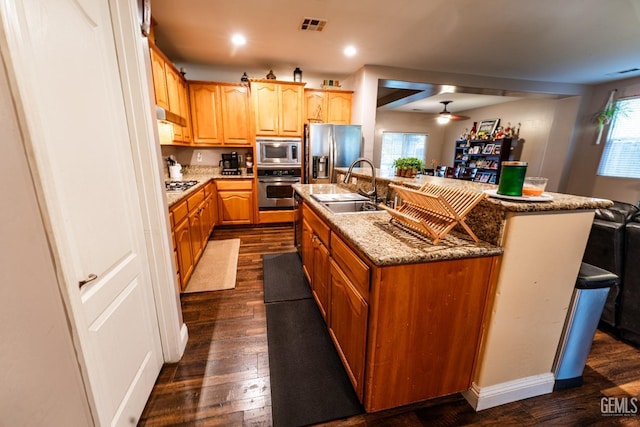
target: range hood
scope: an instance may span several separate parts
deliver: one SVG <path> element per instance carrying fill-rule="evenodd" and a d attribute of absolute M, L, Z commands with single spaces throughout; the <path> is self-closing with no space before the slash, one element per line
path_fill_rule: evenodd
<path fill-rule="evenodd" d="M 156 105 L 156 118 L 159 120 L 166 121 L 182 126 L 186 126 L 186 119 L 161 107 Z"/>

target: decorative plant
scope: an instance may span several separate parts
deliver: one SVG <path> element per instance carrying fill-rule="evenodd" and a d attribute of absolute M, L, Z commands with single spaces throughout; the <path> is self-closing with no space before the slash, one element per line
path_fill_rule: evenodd
<path fill-rule="evenodd" d="M 394 160 L 393 164 L 396 169 L 397 175 L 402 176 L 416 176 L 417 172 L 422 170 L 424 163 L 423 161 L 417 158 L 413 157 L 408 157 L 404 158 L 399 158 Z"/>

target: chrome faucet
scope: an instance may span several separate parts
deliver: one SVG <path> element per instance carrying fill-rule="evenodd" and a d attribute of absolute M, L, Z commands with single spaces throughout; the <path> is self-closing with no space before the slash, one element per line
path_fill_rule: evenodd
<path fill-rule="evenodd" d="M 370 198 L 374 204 L 377 204 L 377 199 L 376 176 L 375 167 L 371 160 L 363 157 L 354 160 L 349 166 L 348 171 L 343 180 L 343 183 L 348 184 L 350 178 L 354 167 L 357 163 L 362 162 L 366 162 L 371 166 L 372 172 L 372 191 L 366 192 L 359 188 L 358 192 Z"/>

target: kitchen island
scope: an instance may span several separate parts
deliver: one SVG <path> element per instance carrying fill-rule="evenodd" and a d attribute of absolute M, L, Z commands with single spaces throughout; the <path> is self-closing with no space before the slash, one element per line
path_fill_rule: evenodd
<path fill-rule="evenodd" d="M 478 410 L 553 391 L 554 378 L 551 369 L 595 209 L 611 205 L 611 201 L 552 193 L 553 201 L 532 203 L 507 201 L 491 198 L 483 199 L 467 217 L 467 223 L 482 241 L 477 244 L 464 234 L 453 231 L 437 245 L 422 237 L 389 223 L 390 216 L 385 212 L 334 214 L 310 196 L 315 193 L 370 188 L 370 171 L 357 169 L 349 185 L 299 185 L 294 188 L 304 199 L 302 211 L 306 226 L 303 236 L 303 263 L 317 301 L 327 320 L 329 330 L 366 410 L 375 411 L 461 391 L 473 407 Z M 425 181 L 483 192 L 496 186 L 434 177 L 412 178 L 378 177 L 378 197 L 395 200 L 387 185 L 394 181 L 418 189 Z M 347 320 L 361 329 L 361 349 L 342 349 L 350 335 L 342 330 Z M 357 266 L 368 268 L 366 288 L 348 285 L 356 281 L 343 270 L 363 270 Z M 345 315 L 345 304 L 333 300 L 346 294 L 349 308 L 360 305 L 359 323 Z M 359 382 L 354 380 L 352 364 L 363 371 Z M 324 270 L 329 277 L 321 277 Z"/>

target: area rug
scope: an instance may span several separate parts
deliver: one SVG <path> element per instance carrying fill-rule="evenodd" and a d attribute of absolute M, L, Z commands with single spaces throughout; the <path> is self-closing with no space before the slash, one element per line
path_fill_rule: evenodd
<path fill-rule="evenodd" d="M 304 426 L 344 418 L 365 412 L 359 402 L 328 333 L 326 325 L 317 307 L 314 299 L 298 299 L 300 300 L 266 303 L 266 312 L 268 348 L 271 389 L 273 427 Z"/>
<path fill-rule="evenodd" d="M 263 255 L 264 299 L 264 303 L 283 301 L 312 298 L 312 294 L 303 272 L 300 258 L 296 252 L 273 254 L 267 254 Z"/>
<path fill-rule="evenodd" d="M 205 249 L 184 291 L 186 293 L 210 291 L 222 290 L 235 288 L 240 239 L 229 239 L 227 240 L 209 240 Z"/>

